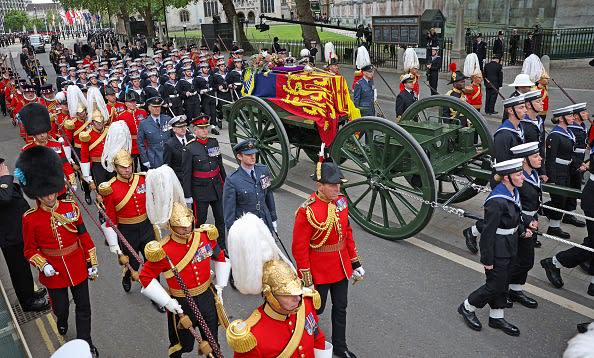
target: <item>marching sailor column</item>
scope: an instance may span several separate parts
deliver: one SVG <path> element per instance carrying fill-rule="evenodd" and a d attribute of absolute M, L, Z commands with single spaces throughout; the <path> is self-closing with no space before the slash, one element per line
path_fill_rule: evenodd
<path fill-rule="evenodd" d="M 89 342 L 91 353 L 98 357 L 98 350 L 92 345 L 91 332 L 91 311 L 87 278 L 93 280 L 97 278 L 97 262 L 96 249 L 85 227 L 79 207 L 71 200 L 57 200 L 58 193 L 64 186 L 64 174 L 59 157 L 55 152 L 45 146 L 37 146 L 24 151 L 17 160 L 15 174 L 21 183 L 23 190 L 28 197 L 36 199 L 37 206 L 23 214 L 23 233 L 25 258 L 40 271 L 39 278 L 40 283 L 48 288 L 53 311 L 57 318 L 57 328 L 60 335 L 65 335 L 68 329 L 69 302 L 68 288 L 71 292 L 76 306 L 76 337 Z"/>
<path fill-rule="evenodd" d="M 298 271 L 306 287 L 311 287 L 315 286 L 321 297 L 321 306 L 318 310 L 318 314 L 323 314 L 329 291 L 332 299 L 332 310 L 331 314 L 332 328 L 332 341 L 334 354 L 340 357 L 349 358 L 357 357 L 348 348 L 346 340 L 346 314 L 349 279 L 353 278 L 355 283 L 363 279 L 365 272 L 361 266 L 352 233 L 352 229 L 348 220 L 348 203 L 346 197 L 339 194 L 340 184 L 346 181 L 336 163 L 329 158 L 324 159 L 322 154 L 312 178 L 316 183 L 317 190 L 296 210 L 292 246 L 292 252 L 295 259 Z"/>
<path fill-rule="evenodd" d="M 194 338 L 187 329 L 179 329 L 178 325 L 189 328 L 176 314 L 186 312 L 191 320 L 191 326 L 200 328 L 202 337 L 206 337 L 206 332 L 198 325 L 198 321 L 191 313 L 192 311 L 182 290 L 171 269 L 167 256 L 176 267 L 182 279 L 205 320 L 209 331 L 218 343 L 218 320 L 214 294 L 211 288 L 212 280 L 210 263 L 214 260 L 214 269 L 216 273 L 216 286 L 221 288 L 226 286 L 229 276 L 230 264 L 225 261 L 224 251 L 216 244 L 218 235 L 216 227 L 206 224 L 197 229 L 193 228 L 194 214 L 182 203 L 174 202 L 168 224 L 171 234 L 158 241 L 151 241 L 145 248 L 145 255 L 147 260 L 140 273 L 140 282 L 143 286 L 142 293 L 160 306 L 164 306 L 168 310 L 167 319 L 170 344 L 168 351 L 168 356 L 174 358 L 181 357 L 184 352 L 192 352 L 194 344 Z M 161 272 L 166 277 L 169 294 L 164 290 L 157 280 Z"/>
<path fill-rule="evenodd" d="M 589 263 L 588 273 L 592 276 L 587 292 L 590 296 L 594 296 L 594 253 L 578 248 L 574 247 L 558 253 L 554 256 L 541 260 L 541 266 L 545 269 L 548 280 L 557 288 L 563 287 L 564 283 L 561 277 L 560 271 L 561 267 L 572 268 L 577 266 L 581 263 Z M 594 217 L 594 200 L 591 199 L 594 197 L 594 165 L 591 164 L 594 159 L 594 149 L 590 149 L 590 161 L 588 175 L 588 179 L 582 191 L 581 203 L 581 207 L 587 217 Z M 584 240 L 583 245 L 594 249 L 594 221 L 587 219 L 586 226 L 588 235 Z"/>
<path fill-rule="evenodd" d="M 583 173 L 588 170 L 588 166 L 584 163 L 587 144 L 587 130 L 585 122 L 589 120 L 589 114 L 587 110 L 587 103 L 580 103 L 572 106 L 573 112 L 574 124 L 568 126 L 568 130 L 574 134 L 576 140 L 571 164 L 570 163 L 569 186 L 576 189 L 581 190 L 583 177 Z M 561 222 L 573 225 L 577 227 L 585 227 L 586 223 L 572 215 L 565 214 Z M 577 207 L 577 199 L 569 196 L 566 200 L 566 210 L 574 212 Z"/>
<path fill-rule="evenodd" d="M 538 229 L 538 211 L 540 207 L 542 195 L 541 183 L 538 171 L 542 164 L 542 158 L 539 153 L 539 142 L 529 142 L 511 148 L 514 158 L 523 158 L 523 175 L 525 179 L 523 185 L 517 189 L 520 195 L 522 211 L 522 222 L 532 230 Z M 524 306 L 530 308 L 536 308 L 538 305 L 537 301 L 525 295 L 523 291 L 526 281 L 528 273 L 532 268 L 534 264 L 534 249 L 536 245 L 536 234 L 533 233 L 532 237 L 520 237 L 518 240 L 517 255 L 512 259 L 509 283 L 509 292 L 508 296 L 511 301 L 518 302 Z"/>
<path fill-rule="evenodd" d="M 522 173 L 522 159 L 513 159 L 496 163 L 493 167 L 496 174 L 494 179 L 500 183 L 491 191 L 484 204 L 484 227 L 481 234 L 480 247 L 480 262 L 484 265 L 486 277 L 485 284 L 470 294 L 466 300 L 458 307 L 458 311 L 463 317 L 467 325 L 472 329 L 478 331 L 482 330 L 482 325 L 475 313 L 477 308 L 482 308 L 488 303 L 490 307 L 489 320 L 489 326 L 496 329 L 500 329 L 505 333 L 512 336 L 517 336 L 521 333 L 518 328 L 505 320 L 503 310 L 506 306 L 506 294 L 512 258 L 516 255 L 518 244 L 518 231 L 524 232 L 522 240 L 529 238 L 532 233 L 523 229 L 520 225 L 521 221 L 521 210 L 520 195 L 517 188 L 523 185 L 524 177 Z"/>
<path fill-rule="evenodd" d="M 548 183 L 564 186 L 569 186 L 570 166 L 573 156 L 576 139 L 574 134 L 568 130 L 568 126 L 574 124 L 573 115 L 573 105 L 553 110 L 553 115 L 552 122 L 556 125 L 549 134 L 546 140 L 546 147 L 547 155 L 545 161 L 547 175 L 549 179 Z M 550 220 L 549 226 L 546 233 L 566 239 L 570 239 L 570 234 L 562 230 L 560 227 L 561 220 L 563 216 L 562 212 L 544 209 L 544 213 Z M 544 204 L 560 209 L 566 209 L 567 203 L 567 196 L 556 194 L 550 194 L 551 200 Z"/>
<path fill-rule="evenodd" d="M 214 138 L 208 138 L 209 116 L 203 114 L 192 120 L 195 139 L 188 142 L 182 153 L 183 181 L 183 189 L 187 204 L 194 204 L 194 212 L 198 225 L 205 224 L 208 214 L 208 207 L 211 207 L 216 227 L 219 232 L 219 238 L 218 245 L 225 250 L 225 225 L 223 209 L 223 187 L 226 175 L 222 160 L 222 156 L 218 141 Z"/>

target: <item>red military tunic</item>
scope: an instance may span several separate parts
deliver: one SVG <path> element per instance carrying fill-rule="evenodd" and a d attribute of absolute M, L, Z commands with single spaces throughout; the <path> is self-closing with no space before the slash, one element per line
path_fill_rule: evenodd
<path fill-rule="evenodd" d="M 109 114 L 109 118 L 107 125 L 111 124 L 112 122 L 117 120 L 119 116 L 122 112 L 126 111 L 126 107 L 124 103 L 116 101 L 114 104 L 109 103 L 106 103 L 107 110 Z"/>
<path fill-rule="evenodd" d="M 254 336 L 257 343 L 255 347 L 247 352 L 243 353 L 234 352 L 234 358 L 259 358 L 278 357 L 281 352 L 287 347 L 288 357 L 299 358 L 314 358 L 314 348 L 323 350 L 325 347 L 325 336 L 322 330 L 318 326 L 318 317 L 313 302 L 312 297 L 304 294 L 302 305 L 296 314 L 294 313 L 287 316 L 280 314 L 273 310 L 267 303 L 261 306 L 256 310 L 252 314 L 245 322 L 250 326 L 250 334 Z M 302 330 L 295 332 L 295 327 L 298 327 L 297 317 L 301 315 L 304 321 Z M 295 334 L 301 334 L 300 340 L 295 340 L 293 344 L 289 344 L 291 337 Z M 232 350 L 234 343 L 230 342 Z"/>
<path fill-rule="evenodd" d="M 335 201 L 329 202 L 320 199 L 317 193 L 312 193 L 309 199 L 300 206 L 295 215 L 295 223 L 293 232 L 292 251 L 300 276 L 306 271 L 310 271 L 315 285 L 333 283 L 352 277 L 352 263 L 359 261 L 352 233 L 352 229 L 348 220 L 347 198 L 341 195 Z M 337 220 L 332 220 L 335 224 L 330 224 L 327 229 L 320 229 L 328 220 L 329 205 L 332 205 L 331 214 L 335 216 Z M 316 229 L 313 225 L 319 226 Z"/>
<path fill-rule="evenodd" d="M 51 264 L 58 274 L 47 278 L 43 273 L 39 274 L 39 282 L 48 288 L 61 288 L 78 285 L 88 278 L 87 261 L 91 265 L 97 265 L 96 248 L 89 234 L 86 230 L 80 210 L 75 202 L 67 200 L 58 200 L 56 206 L 51 212 L 39 206 L 26 212 L 23 216 L 22 224 L 23 228 L 24 254 L 30 263 L 35 266 L 41 271 L 46 263 Z"/>
<path fill-rule="evenodd" d="M 478 85 L 470 84 L 472 85 L 468 88 L 472 87 L 472 91 L 465 93 L 466 95 L 466 102 L 478 110 L 482 109 L 482 96 L 481 85 L 476 86 Z"/>
<path fill-rule="evenodd" d="M 81 163 L 90 163 L 88 162 L 100 163 L 104 147 L 106 136 L 108 132 L 108 128 L 104 128 L 100 133 L 94 126 L 90 130 L 83 132 L 78 136 L 81 142 L 81 155 L 80 157 Z"/>
<path fill-rule="evenodd" d="M 415 77 L 414 75 L 413 86 L 413 91 L 417 96 L 417 98 L 419 98 L 420 88 L 418 78 L 419 80 L 419 76 L 417 74 Z M 404 84 L 401 82 L 399 87 L 401 92 L 405 89 Z M 402 80 L 402 79 L 404 75 L 400 75 L 400 80 Z"/>
<path fill-rule="evenodd" d="M 543 111 L 538 114 L 543 117 L 546 116 L 549 106 L 548 86 L 544 85 L 543 85 L 539 84 L 537 84 L 536 88 L 541 91 L 541 96 L 543 103 Z"/>
<path fill-rule="evenodd" d="M 144 173 L 134 173 L 128 182 L 118 175 L 107 182 L 99 184 L 99 193 L 103 198 L 106 213 L 113 223 L 118 224 L 136 224 L 147 220 L 146 207 L 146 192 L 145 177 Z M 108 221 L 107 227 L 111 226 Z"/>
<path fill-rule="evenodd" d="M 132 142 L 131 155 L 138 155 L 139 153 L 137 141 L 138 126 L 140 122 L 148 117 L 148 113 L 142 109 L 137 109 L 134 111 L 126 110 L 119 115 L 118 120 L 123 120 L 127 125 L 130 131 Z"/>
<path fill-rule="evenodd" d="M 74 118 L 70 117 L 71 118 L 64 122 L 64 127 L 66 136 L 71 144 L 73 144 L 75 148 L 81 148 L 81 143 L 80 139 L 79 134 L 86 130 L 90 123 L 90 121 L 81 120 L 78 116 Z"/>
<path fill-rule="evenodd" d="M 209 231 L 202 229 L 196 229 L 187 242 L 171 234 L 160 241 L 163 249 L 171 259 L 178 269 L 182 279 L 190 291 L 191 296 L 197 296 L 209 289 L 211 281 L 211 259 L 220 262 L 225 262 L 225 258 L 223 250 L 217 250 L 217 236 L 212 234 L 209 239 Z M 140 282 L 144 288 L 154 279 L 164 272 L 168 287 L 171 295 L 175 297 L 185 297 L 183 292 L 172 272 L 167 259 L 163 259 L 157 262 L 146 261 L 140 272 Z"/>
<path fill-rule="evenodd" d="M 60 142 L 50 137 L 46 145 L 49 149 L 50 148 L 56 152 L 62 161 L 64 174 L 70 183 L 72 184 L 76 182 L 76 180 L 73 168 L 65 154 L 63 146 Z M 21 150 L 22 152 L 30 148 L 34 147 L 38 145 L 34 140 L 30 140 Z M 58 193 L 60 196 L 66 192 L 66 186 L 63 190 Z"/>

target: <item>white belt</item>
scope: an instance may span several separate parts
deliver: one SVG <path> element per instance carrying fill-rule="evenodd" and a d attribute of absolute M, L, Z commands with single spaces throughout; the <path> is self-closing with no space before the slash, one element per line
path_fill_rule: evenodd
<path fill-rule="evenodd" d="M 517 228 L 516 226 L 515 228 L 507 229 L 501 228 L 497 228 L 496 233 L 496 234 L 503 235 L 510 235 L 516 232 Z"/>
<path fill-rule="evenodd" d="M 179 97 L 178 93 L 177 95 L 169 95 L 169 98 L 175 98 Z"/>
<path fill-rule="evenodd" d="M 574 151 L 574 153 L 585 153 L 585 148 L 575 148 Z"/>
<path fill-rule="evenodd" d="M 556 158 L 555 161 L 557 164 L 565 165 L 569 165 L 571 162 L 571 160 L 567 160 L 559 158 Z"/>
<path fill-rule="evenodd" d="M 594 181 L 594 173 L 590 173 L 590 175 L 589 179 L 592 181 Z"/>
<path fill-rule="evenodd" d="M 537 212 L 537 210 L 532 211 L 528 211 L 522 210 L 522 213 L 529 216 L 534 216 Z"/>

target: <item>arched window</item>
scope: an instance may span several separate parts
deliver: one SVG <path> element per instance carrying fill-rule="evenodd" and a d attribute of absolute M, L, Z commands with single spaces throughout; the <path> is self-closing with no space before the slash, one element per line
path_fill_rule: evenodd
<path fill-rule="evenodd" d="M 184 23 L 189 22 L 190 16 L 190 14 L 188 10 L 182 9 L 184 10 L 180 10 L 179 14 L 180 22 Z"/>

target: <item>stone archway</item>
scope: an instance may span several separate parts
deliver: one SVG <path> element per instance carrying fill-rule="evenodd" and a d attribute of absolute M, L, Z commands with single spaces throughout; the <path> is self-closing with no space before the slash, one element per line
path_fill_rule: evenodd
<path fill-rule="evenodd" d="M 249 23 L 254 24 L 255 22 L 255 15 L 253 11 L 249 11 L 248 13 L 248 17 L 247 18 Z"/>

